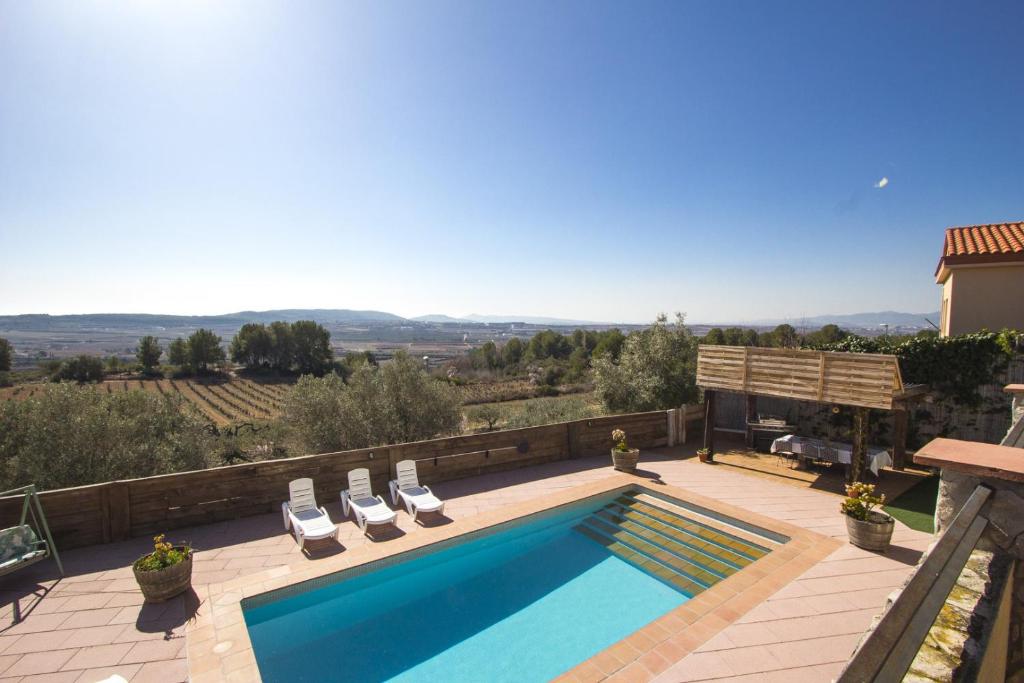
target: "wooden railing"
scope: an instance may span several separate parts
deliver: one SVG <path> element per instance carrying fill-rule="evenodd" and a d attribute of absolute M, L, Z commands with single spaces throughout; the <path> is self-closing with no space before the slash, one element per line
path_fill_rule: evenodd
<path fill-rule="evenodd" d="M 369 468 L 375 490 L 383 493 L 398 461 L 416 459 L 421 480 L 428 484 L 486 473 L 605 453 L 611 446 L 610 432 L 617 427 L 627 431 L 631 445 L 642 448 L 662 446 L 674 440 L 680 412 L 674 410 L 611 416 L 514 430 L 500 431 L 386 446 L 266 461 L 42 492 L 40 496 L 57 545 L 62 548 L 78 547 L 158 533 L 174 529 L 276 511 L 287 495 L 288 482 L 299 477 L 312 477 L 319 502 L 336 502 L 340 490 L 347 487 L 347 473 L 353 468 Z M 20 499 L 0 499 L 0 520 L 16 518 Z"/>
<path fill-rule="evenodd" d="M 877 625 L 864 640 L 839 677 L 838 683 L 885 683 L 902 681 L 919 650 L 977 542 L 988 523 L 987 519 L 979 514 L 992 491 L 984 486 L 978 486 Z"/>

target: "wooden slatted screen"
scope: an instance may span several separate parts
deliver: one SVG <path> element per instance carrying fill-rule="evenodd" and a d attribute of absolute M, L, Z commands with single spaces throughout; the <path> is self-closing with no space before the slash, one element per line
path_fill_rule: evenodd
<path fill-rule="evenodd" d="M 903 389 L 897 358 L 891 355 L 831 352 L 790 349 L 700 345 L 698 357 L 697 384 L 704 388 L 880 409 L 892 409 L 893 395 Z"/>

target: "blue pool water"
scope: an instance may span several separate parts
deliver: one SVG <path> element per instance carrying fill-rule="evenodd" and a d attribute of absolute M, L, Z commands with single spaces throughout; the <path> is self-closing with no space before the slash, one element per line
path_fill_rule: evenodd
<path fill-rule="evenodd" d="M 245 617 L 263 680 L 267 683 L 346 681 L 547 681 L 685 602 L 689 596 L 613 555 L 607 549 L 571 528 L 615 496 L 609 496 L 472 540 L 300 594 L 260 604 L 244 603 Z"/>

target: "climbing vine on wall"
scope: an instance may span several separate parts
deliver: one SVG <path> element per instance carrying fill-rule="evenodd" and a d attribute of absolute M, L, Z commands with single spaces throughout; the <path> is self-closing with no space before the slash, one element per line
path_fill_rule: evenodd
<path fill-rule="evenodd" d="M 1002 332 L 981 332 L 942 338 L 921 336 L 905 337 L 893 337 L 885 336 L 872 338 L 851 336 L 841 341 L 820 346 L 818 350 L 891 354 L 899 358 L 902 376 L 905 384 L 925 384 L 950 396 L 959 403 L 977 407 L 981 401 L 979 388 L 997 381 L 1012 356 L 1024 352 L 1024 331 L 1003 330 Z"/>

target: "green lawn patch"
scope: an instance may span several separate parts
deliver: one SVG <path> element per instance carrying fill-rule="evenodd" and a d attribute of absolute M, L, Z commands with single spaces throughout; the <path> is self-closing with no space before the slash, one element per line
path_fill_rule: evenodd
<path fill-rule="evenodd" d="M 911 528 L 916 530 L 930 533 L 934 533 L 934 517 L 939 481 L 938 476 L 931 476 L 919 482 L 885 506 L 884 511 Z"/>

